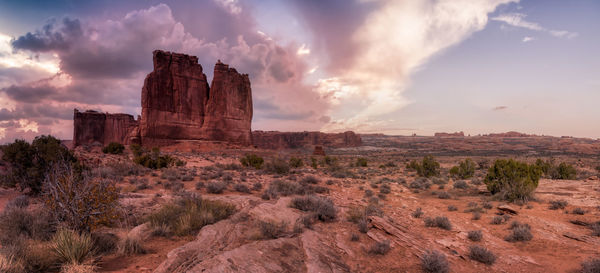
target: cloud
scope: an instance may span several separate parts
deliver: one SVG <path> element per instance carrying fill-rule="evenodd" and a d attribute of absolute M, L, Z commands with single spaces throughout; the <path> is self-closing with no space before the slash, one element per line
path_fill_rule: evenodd
<path fill-rule="evenodd" d="M 523 38 L 522 41 L 522 42 L 526 43 L 527 42 L 534 41 L 536 38 L 535 37 L 527 36 Z"/>
<path fill-rule="evenodd" d="M 542 27 L 539 23 L 532 22 L 525 20 L 526 14 L 520 13 L 505 13 L 494 17 L 490 19 L 492 20 L 502 22 L 515 27 L 523 28 L 535 31 L 545 32 L 550 34 L 553 36 L 561 38 L 567 38 L 571 39 L 579 35 L 577 34 L 579 33 L 562 30 L 553 30 Z M 522 41 L 526 42 L 525 39 Z"/>
<path fill-rule="evenodd" d="M 145 75 L 152 70 L 152 50 L 160 49 L 196 55 L 208 76 L 212 77 L 212 66 L 218 58 L 240 71 L 250 75 L 255 98 L 267 98 L 278 107 L 277 111 L 262 110 L 264 119 L 285 121 L 317 118 L 326 107 L 311 86 L 304 84 L 303 76 L 309 68 L 297 50 L 303 47 L 295 43 L 282 44 L 265 34 L 259 34 L 251 16 L 239 1 L 216 0 L 203 2 L 201 11 L 191 17 L 183 16 L 184 21 L 193 25 L 193 32 L 188 32 L 183 23 L 175 18 L 170 6 L 162 4 L 128 12 L 121 18 L 88 20 L 67 18 L 49 21 L 39 30 L 27 33 L 10 41 L 0 40 L 0 98 L 6 98 L 9 103 L 0 106 L 0 120 L 7 122 L 24 119 L 40 124 L 39 133 L 56 132 L 57 127 L 44 126 L 49 121 L 42 113 L 47 104 L 48 118 L 54 117 L 61 127 L 59 138 L 70 138 L 72 127 L 72 108 L 92 109 L 113 112 L 139 113 L 140 94 Z M 34 65 L 24 66 L 26 56 L 31 64 L 47 63 L 49 58 L 55 65 L 55 70 L 48 69 L 34 77 L 23 72 Z M 178 14 L 186 14 L 181 6 L 177 6 Z M 13 46 L 8 48 L 2 47 L 2 41 Z M 5 133 L 5 141 L 15 134 Z M 3 63 L 17 63 L 8 67 Z M 57 77 L 69 80 L 56 81 Z M 255 111 L 262 112 L 259 106 Z M 298 109 L 291 112 L 285 109 Z"/>
<path fill-rule="evenodd" d="M 355 2 L 349 5 L 367 5 L 363 15 L 355 9 L 348 9 L 345 14 L 359 13 L 354 30 L 344 29 L 347 39 L 334 35 L 338 40 L 333 41 L 328 37 L 319 37 L 331 35 L 331 31 L 315 32 L 319 38 L 337 45 L 344 44 L 344 46 L 330 49 L 351 48 L 344 52 L 344 56 L 330 60 L 335 64 L 328 66 L 328 72 L 336 76 L 320 79 L 317 88 L 318 92 L 333 106 L 329 114 L 333 120 L 325 126 L 324 130 L 337 131 L 350 129 L 370 131 L 377 127 L 387 127 L 394 121 L 383 117 L 405 106 L 411 102 L 402 96 L 402 92 L 410 85 L 410 76 L 423 66 L 428 60 L 446 49 L 463 41 L 475 32 L 483 29 L 488 21 L 488 14 L 494 11 L 498 5 L 515 1 L 506 0 L 474 1 L 452 1 L 448 0 L 434 1 L 405 1 L 379 0 L 381 1 Z M 319 25 L 324 22 L 320 17 Z"/>
<path fill-rule="evenodd" d="M 507 106 L 497 106 L 492 109 L 494 111 L 499 111 L 504 110 L 508 108 Z"/>

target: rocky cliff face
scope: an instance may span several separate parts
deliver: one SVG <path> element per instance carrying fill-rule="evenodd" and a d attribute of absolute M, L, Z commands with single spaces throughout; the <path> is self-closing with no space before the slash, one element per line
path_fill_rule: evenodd
<path fill-rule="evenodd" d="M 305 132 L 289 132 L 267 131 L 254 131 L 252 134 L 253 144 L 259 148 L 268 149 L 291 149 L 314 146 L 314 145 L 329 147 L 356 147 L 362 145 L 362 141 L 359 135 L 349 131 L 342 133 Z"/>
<path fill-rule="evenodd" d="M 74 111 L 74 128 L 73 145 L 76 146 L 95 143 L 104 144 L 115 142 L 126 144 L 136 143 L 140 140 L 137 138 L 138 122 L 131 115 L 125 114 L 111 114 L 88 110 L 84 112 L 79 112 L 76 108 Z"/>
<path fill-rule="evenodd" d="M 147 75 L 142 90 L 142 118 L 140 124 L 140 131 L 142 142 L 156 142 L 180 139 L 197 139 L 203 136 L 202 126 L 204 122 L 205 112 L 205 107 L 209 94 L 209 86 L 197 57 L 157 50 L 153 52 L 154 71 Z"/>
<path fill-rule="evenodd" d="M 207 113 L 204 128 L 207 138 L 209 139 L 232 142 L 247 145 L 252 144 L 251 123 L 253 112 L 252 98 L 250 82 L 247 74 L 239 74 L 234 68 L 230 68 L 219 61 L 215 66 L 214 71 L 214 75 L 210 91 L 210 97 L 206 107 Z"/>
<path fill-rule="evenodd" d="M 138 142 L 146 146 L 159 146 L 172 144 L 186 140 L 219 141 L 244 145 L 252 144 L 251 126 L 252 114 L 252 97 L 250 81 L 247 74 L 242 74 L 219 61 L 215 66 L 212 88 L 208 84 L 207 79 L 197 57 L 188 55 L 157 50 L 153 52 L 154 70 L 147 75 L 142 90 L 142 116 L 138 123 L 131 115 L 99 113 L 92 111 L 80 112 L 76 110 L 74 117 L 74 146 L 95 143 L 106 144 L 113 141 L 125 144 Z"/>
<path fill-rule="evenodd" d="M 147 75 L 142 92 L 142 118 L 140 124 L 140 132 L 143 145 L 170 143 L 174 140 L 200 140 L 223 141 L 247 145 L 252 143 L 250 130 L 252 115 L 252 99 L 250 83 L 248 75 L 239 73 L 234 69 L 219 61 L 215 66 L 212 88 L 209 86 L 197 57 L 157 50 L 154 54 L 154 71 Z"/>

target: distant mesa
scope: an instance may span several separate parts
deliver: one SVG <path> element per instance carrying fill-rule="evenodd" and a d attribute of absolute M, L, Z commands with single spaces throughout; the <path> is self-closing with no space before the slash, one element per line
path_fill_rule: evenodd
<path fill-rule="evenodd" d="M 361 146 L 361 137 L 352 132 L 329 134 L 318 132 L 275 132 L 251 131 L 251 123 L 253 114 L 252 93 L 250 81 L 248 75 L 238 73 L 236 69 L 232 68 L 218 60 L 214 67 L 214 76 L 210 86 L 197 57 L 159 50 L 154 50 L 153 55 L 154 70 L 146 76 L 142 90 L 141 102 L 142 110 L 141 117 L 134 119 L 132 115 L 104 113 L 89 110 L 82 112 L 74 109 L 74 129 L 73 146 L 87 145 L 97 143 L 105 145 L 111 142 L 126 144 L 138 143 L 148 147 L 165 146 L 192 141 L 210 141 L 245 146 L 255 145 L 260 148 L 271 149 L 284 149 L 318 145 L 334 147 Z"/>
<path fill-rule="evenodd" d="M 433 135 L 436 137 L 464 137 L 464 132 L 462 131 L 453 133 L 439 132 L 437 132 Z"/>

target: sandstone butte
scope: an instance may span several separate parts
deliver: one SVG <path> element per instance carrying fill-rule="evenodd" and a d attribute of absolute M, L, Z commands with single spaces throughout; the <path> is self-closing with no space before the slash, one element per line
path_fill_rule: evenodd
<path fill-rule="evenodd" d="M 82 112 L 74 109 L 74 127 L 73 146 L 96 144 L 105 145 L 111 142 L 126 144 L 138 143 L 148 147 L 172 145 L 188 141 L 198 141 L 215 142 L 269 149 L 298 148 L 317 145 L 329 147 L 353 147 L 362 145 L 361 137 L 353 132 L 330 134 L 319 132 L 303 132 L 251 131 L 251 123 L 253 114 L 252 93 L 250 81 L 247 74 L 241 74 L 235 69 L 219 61 L 215 64 L 213 80 L 210 85 L 196 56 L 156 50 L 153 53 L 153 71 L 146 76 L 142 90 L 141 102 L 142 110 L 141 116 L 136 119 L 131 115 L 105 113 L 89 110 Z"/>

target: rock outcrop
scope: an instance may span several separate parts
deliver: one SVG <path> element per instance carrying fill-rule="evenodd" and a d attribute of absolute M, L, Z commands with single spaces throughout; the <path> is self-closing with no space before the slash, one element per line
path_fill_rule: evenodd
<path fill-rule="evenodd" d="M 153 54 L 154 70 L 147 75 L 142 90 L 142 116 L 136 122 L 131 115 L 100 113 L 92 111 L 80 112 L 75 109 L 74 122 L 74 146 L 96 142 L 104 145 L 112 141 L 127 144 L 136 142 L 146 146 L 164 146 L 188 140 L 214 141 L 246 145 L 252 145 L 251 123 L 253 112 L 251 87 L 248 75 L 239 73 L 233 68 L 218 61 L 215 67 L 212 88 L 208 85 L 207 78 L 196 56 L 156 50 Z"/>
<path fill-rule="evenodd" d="M 214 69 L 214 76 L 210 88 L 197 57 L 157 50 L 154 53 L 154 71 L 147 75 L 142 91 L 142 118 L 140 124 L 140 131 L 142 143 L 152 145 L 168 144 L 176 140 L 197 140 L 222 141 L 245 145 L 251 145 L 252 96 L 249 78 L 247 74 L 240 74 L 234 69 L 218 61 Z"/>
<path fill-rule="evenodd" d="M 351 131 L 340 133 L 307 132 L 289 132 L 267 131 L 253 131 L 252 136 L 253 142 L 256 147 L 266 149 L 292 149 L 316 146 L 321 146 L 334 148 L 345 147 L 356 147 L 362 145 L 362 141 L 360 136 Z"/>
<path fill-rule="evenodd" d="M 180 139 L 199 139 L 204 135 L 202 128 L 205 116 L 205 107 L 209 94 L 209 86 L 205 75 L 197 57 L 157 50 L 153 52 L 153 58 L 154 70 L 146 76 L 142 92 L 142 117 L 140 123 L 140 131 L 142 143 L 151 145 L 171 142 Z"/>
<path fill-rule="evenodd" d="M 443 132 L 437 132 L 433 135 L 436 137 L 464 137 L 464 132 L 460 131 L 460 132 L 449 133 Z"/>
<path fill-rule="evenodd" d="M 102 144 L 107 144 L 111 142 L 116 142 L 124 144 L 129 144 L 139 142 L 138 133 L 138 121 L 135 120 L 132 115 L 124 114 L 111 114 L 88 110 L 84 112 L 79 112 L 76 108 L 74 111 L 74 127 L 73 146 L 97 143 Z"/>
<path fill-rule="evenodd" d="M 251 123 L 253 112 L 252 98 L 250 82 L 249 78 L 247 74 L 240 74 L 233 68 L 229 68 L 229 66 L 218 61 L 214 69 L 214 74 L 210 90 L 210 96 L 206 106 L 207 112 L 204 127 L 203 125 L 204 133 L 207 139 L 237 143 L 245 145 L 252 145 Z"/>

